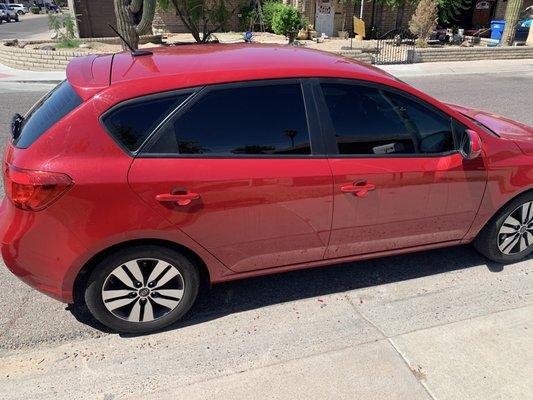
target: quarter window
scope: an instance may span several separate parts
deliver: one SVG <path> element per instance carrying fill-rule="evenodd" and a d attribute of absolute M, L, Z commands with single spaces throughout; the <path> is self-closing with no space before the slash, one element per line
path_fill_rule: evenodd
<path fill-rule="evenodd" d="M 451 122 L 451 118 L 438 114 L 434 111 L 408 98 L 392 92 L 369 86 L 325 83 L 321 85 L 334 127 L 339 154 L 364 155 L 404 154 L 425 153 L 441 153 L 451 151 L 455 149 Z"/>
<path fill-rule="evenodd" d="M 149 153 L 219 156 L 260 155 L 305 155 L 311 153 L 311 149 L 306 115 L 300 84 L 267 84 L 259 86 L 250 86 L 216 89 L 209 92 L 195 103 L 183 114 L 169 121 L 163 129 L 159 138 L 150 149 Z"/>
<path fill-rule="evenodd" d="M 113 109 L 103 117 L 103 122 L 110 134 L 121 144 L 130 151 L 136 151 L 161 122 L 177 107 L 186 100 L 189 94 L 183 94 L 165 97 L 159 97 L 137 101 L 120 105 L 115 109 Z"/>

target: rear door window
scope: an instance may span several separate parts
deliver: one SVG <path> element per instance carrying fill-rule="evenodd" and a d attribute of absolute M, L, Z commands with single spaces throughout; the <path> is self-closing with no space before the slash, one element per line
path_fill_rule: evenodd
<path fill-rule="evenodd" d="M 137 151 L 144 142 L 166 117 L 189 97 L 190 93 L 163 96 L 159 95 L 154 96 L 121 104 L 107 112 L 102 119 L 103 122 L 108 131 L 121 146 L 132 152 Z"/>
<path fill-rule="evenodd" d="M 21 127 L 20 134 L 13 144 L 18 148 L 28 148 L 32 144 L 57 122 L 80 105 L 82 100 L 67 81 L 64 81 L 50 92 L 37 103 L 34 106 L 25 117 Z"/>
<path fill-rule="evenodd" d="M 248 156 L 307 155 L 311 154 L 310 138 L 301 86 L 297 83 L 270 83 L 238 87 L 214 88 L 197 101 L 185 112 L 167 123 L 162 130 L 159 138 L 146 152 L 160 154 L 194 155 L 202 157 L 219 156 L 223 157 L 234 156 Z"/>

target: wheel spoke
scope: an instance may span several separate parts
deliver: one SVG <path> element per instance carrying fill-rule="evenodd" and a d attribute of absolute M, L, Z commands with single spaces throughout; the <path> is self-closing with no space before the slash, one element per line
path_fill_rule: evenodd
<path fill-rule="evenodd" d="M 139 282 L 143 283 L 143 276 L 138 263 L 137 260 L 136 260 L 125 263 L 123 266 L 123 270 L 124 268 L 127 275 L 128 274 L 129 276 L 128 272 Z"/>
<path fill-rule="evenodd" d="M 124 298 L 127 296 L 129 297 L 132 292 L 131 290 L 104 290 L 102 294 L 102 297 L 105 302 L 109 302 L 117 299 Z"/>
<path fill-rule="evenodd" d="M 158 261 L 150 275 L 147 282 L 151 282 L 157 279 L 164 271 L 169 265 L 168 263 L 162 261 Z"/>
<path fill-rule="evenodd" d="M 519 251 L 521 252 L 525 250 L 528 246 L 527 242 L 526 237 L 525 235 L 520 235 L 520 240 Z"/>
<path fill-rule="evenodd" d="M 179 289 L 162 289 L 160 290 L 156 290 L 158 295 L 168 299 L 173 300 L 171 299 L 180 300 L 181 299 L 183 294 L 183 290 Z"/>
<path fill-rule="evenodd" d="M 525 235 L 527 244 L 528 247 L 532 245 L 533 243 L 533 235 L 532 233 L 528 231 Z"/>
<path fill-rule="evenodd" d="M 151 302 L 150 301 L 146 301 L 144 304 L 144 313 L 142 321 L 152 321 L 154 318 L 153 311 L 153 307 Z"/>
<path fill-rule="evenodd" d="M 125 286 L 135 290 L 134 286 L 135 283 L 125 271 L 121 268 L 116 268 L 112 273 L 115 277 L 119 279 Z"/>
<path fill-rule="evenodd" d="M 513 234 L 517 232 L 519 230 L 513 225 L 509 224 L 505 222 L 502 226 L 500 230 L 500 234 Z"/>
<path fill-rule="evenodd" d="M 105 304 L 107 308 L 111 311 L 115 310 L 122 307 L 133 303 L 137 301 L 139 299 L 133 298 L 135 299 L 129 298 L 122 298 L 124 299 L 115 300 L 110 302 L 106 302 Z"/>
<path fill-rule="evenodd" d="M 161 297 L 152 297 L 152 300 L 156 303 L 167 308 L 171 310 L 174 309 L 179 302 L 179 300 L 174 300 Z"/>
<path fill-rule="evenodd" d="M 519 221 L 511 215 L 509 215 L 506 219 L 504 223 L 504 224 L 509 225 L 516 226 L 516 227 L 518 230 L 521 225 L 520 221 Z"/>
<path fill-rule="evenodd" d="M 140 322 L 141 314 L 141 305 L 139 300 L 137 300 L 132 309 L 127 319 L 128 321 L 135 322 Z"/>
<path fill-rule="evenodd" d="M 170 267 L 163 275 L 158 279 L 154 288 L 155 289 L 162 286 L 176 276 L 180 274 L 179 273 L 176 268 Z"/>
<path fill-rule="evenodd" d="M 530 223 L 533 222 L 533 202 L 531 202 L 527 204 L 529 204 L 529 208 L 528 217 L 527 215 L 528 221 L 526 222 Z"/>
<path fill-rule="evenodd" d="M 514 236 L 510 236 L 503 241 L 500 246 L 500 248 L 504 254 L 509 254 L 510 252 L 518 242 L 520 238 L 520 235 L 512 235 Z"/>

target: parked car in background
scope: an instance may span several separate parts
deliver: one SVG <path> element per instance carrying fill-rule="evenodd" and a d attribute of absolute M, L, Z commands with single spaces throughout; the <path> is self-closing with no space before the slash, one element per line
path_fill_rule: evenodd
<path fill-rule="evenodd" d="M 19 20 L 19 16 L 16 11 L 15 11 L 9 7 L 9 6 L 4 3 L 0 3 L 0 18 L 4 21 L 9 22 L 13 21 L 18 22 Z"/>
<path fill-rule="evenodd" d="M 53 12 L 58 13 L 61 11 L 59 6 L 55 4 L 51 3 L 46 3 L 44 6 L 45 9 L 49 12 Z"/>
<path fill-rule="evenodd" d="M 12 139 L 7 145 L 3 165 L 6 195 L 0 207 L 0 247 L 6 266 L 23 281 L 61 301 L 85 303 L 94 317 L 114 330 L 140 334 L 163 328 L 184 316 L 196 299 L 201 283 L 210 284 L 267 274 L 469 243 L 491 260 L 507 264 L 528 256 L 533 250 L 533 128 L 490 113 L 442 103 L 372 66 L 331 54 L 288 46 L 209 44 L 156 49 L 137 57 L 128 53 L 77 58 L 68 65 L 66 79 L 23 116 L 16 114 L 12 123 Z"/>
<path fill-rule="evenodd" d="M 9 8 L 16 12 L 17 12 L 18 15 L 23 15 L 29 12 L 28 8 L 22 4 L 8 4 Z"/>

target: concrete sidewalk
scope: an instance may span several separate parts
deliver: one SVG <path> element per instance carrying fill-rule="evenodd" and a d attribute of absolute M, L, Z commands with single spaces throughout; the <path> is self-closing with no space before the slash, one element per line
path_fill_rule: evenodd
<path fill-rule="evenodd" d="M 452 62 L 438 62 L 394 65 L 382 65 L 378 68 L 385 70 L 395 76 L 400 77 L 430 76 L 435 75 L 454 75 L 477 74 L 519 73 L 533 74 L 533 59 L 518 59 L 516 60 L 485 60 Z"/>
<path fill-rule="evenodd" d="M 234 304 L 232 313 L 214 311 L 198 320 L 188 321 L 179 328 L 152 335 L 138 337 L 111 335 L 69 342 L 55 347 L 45 346 L 0 352 L 0 384 L 6 399 L 19 400 L 37 397 L 42 400 L 83 399 L 255 399 L 346 399 L 451 400 L 480 399 L 527 400 L 533 393 L 533 289 L 532 259 L 501 268 L 478 263 L 479 257 L 465 247 L 433 252 L 433 263 L 450 263 L 448 272 L 330 293 L 238 311 L 239 304 Z M 374 268 L 386 262 L 389 279 L 397 270 L 414 270 L 423 264 L 423 255 L 416 255 L 412 265 L 401 264 L 410 257 L 398 257 L 372 261 Z M 337 275 L 354 282 L 362 264 L 345 266 L 353 276 Z M 252 296 L 265 296 L 258 279 Z M 238 293 L 228 294 L 228 303 L 239 302 Z M 13 324 L 31 325 L 21 316 Z M 336 278 L 325 276 L 326 270 L 318 275 L 330 282 Z M 323 285 L 324 281 L 314 281 L 314 285 Z M 453 253 L 462 254 L 462 258 L 453 257 Z"/>
<path fill-rule="evenodd" d="M 55 71 L 43 72 L 22 70 L 13 68 L 0 64 L 0 83 L 30 83 L 51 84 L 55 84 L 65 79 L 66 75 L 65 71 Z"/>

